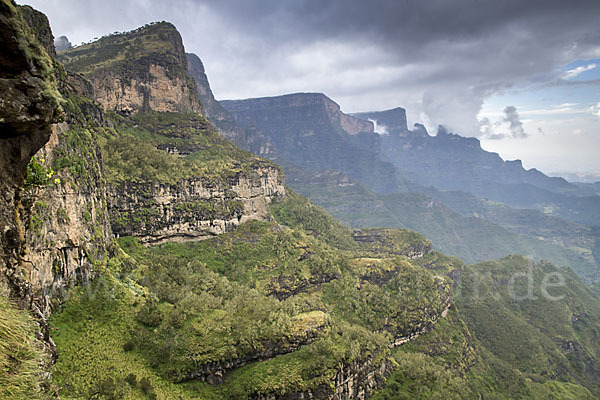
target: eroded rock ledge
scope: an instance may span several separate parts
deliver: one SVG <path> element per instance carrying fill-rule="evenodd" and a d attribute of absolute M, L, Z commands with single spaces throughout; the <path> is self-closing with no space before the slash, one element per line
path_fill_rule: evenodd
<path fill-rule="evenodd" d="M 274 198 L 286 196 L 278 168 L 262 167 L 247 173 L 240 173 L 226 181 L 216 182 L 201 178 L 184 180 L 176 184 L 152 183 L 136 183 L 128 182 L 113 186 L 110 192 L 109 205 L 112 229 L 117 236 L 137 236 L 142 243 L 155 244 L 171 241 L 180 241 L 206 239 L 230 231 L 240 224 L 250 220 L 267 220 L 271 218 L 268 205 Z"/>

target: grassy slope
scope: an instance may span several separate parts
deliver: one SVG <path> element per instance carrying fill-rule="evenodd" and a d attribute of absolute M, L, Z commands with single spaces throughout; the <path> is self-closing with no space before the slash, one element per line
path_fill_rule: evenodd
<path fill-rule="evenodd" d="M 156 181 L 167 183 L 175 183 L 181 180 L 193 177 L 211 180 L 224 180 L 241 172 L 249 174 L 257 167 L 266 166 L 277 168 L 273 163 L 238 148 L 218 134 L 214 127 L 202 116 L 195 114 L 185 114 L 165 112 L 148 112 L 126 118 L 113 114 L 109 115 L 116 126 L 111 135 L 105 135 L 101 142 L 107 170 L 107 178 L 109 182 L 117 183 L 125 181 L 138 182 Z M 184 158 L 157 148 L 161 146 L 175 147 L 188 150 Z"/>
<path fill-rule="evenodd" d="M 0 398 L 7 399 L 35 399 L 42 398 L 41 384 L 42 380 L 42 373 L 40 369 L 40 364 L 44 359 L 43 347 L 35 338 L 36 325 L 31 317 L 25 312 L 20 310 L 5 297 L 0 295 Z"/>
<path fill-rule="evenodd" d="M 384 318 L 403 304 L 412 311 L 394 317 L 395 326 L 402 327 L 420 317 L 419 307 L 439 307 L 439 296 L 430 273 L 407 263 L 394 282 L 381 286 L 367 283 L 356 284 L 364 271 L 339 251 L 299 231 L 278 228 L 272 223 L 253 222 L 244 225 L 237 231 L 208 241 L 180 244 L 173 243 L 145 249 L 132 239 L 121 239 L 121 244 L 133 258 L 121 256 L 129 262 L 113 262 L 111 274 L 121 275 L 121 280 L 109 278 L 108 295 L 74 296 L 53 320 L 57 344 L 65 354 L 55 367 L 56 382 L 66 395 L 90 393 L 95 390 L 112 391 L 113 385 L 122 397 L 139 395 L 137 387 L 124 383 L 129 374 L 135 373 L 138 380 L 148 377 L 158 398 L 169 398 L 173 392 L 196 393 L 198 398 L 214 395 L 238 399 L 256 393 L 279 393 L 331 385 L 339 364 L 372 357 L 378 362 L 383 362 L 387 353 L 388 334 L 372 332 L 384 326 Z M 173 384 L 186 373 L 209 361 L 226 361 L 264 350 L 265 342 L 275 346 L 307 331 L 306 324 L 318 328 L 317 340 L 296 351 L 242 367 L 230 374 L 222 385 L 214 386 L 198 383 Z M 281 301 L 265 295 L 270 290 L 266 284 L 288 272 L 298 279 L 323 272 L 331 267 L 344 278 L 327 283 L 316 284 Z M 108 374 L 99 372 L 108 364 L 113 364 Z M 402 291 L 398 290 L 398 282 L 404 282 Z M 301 261 L 303 253 L 310 255 Z"/>

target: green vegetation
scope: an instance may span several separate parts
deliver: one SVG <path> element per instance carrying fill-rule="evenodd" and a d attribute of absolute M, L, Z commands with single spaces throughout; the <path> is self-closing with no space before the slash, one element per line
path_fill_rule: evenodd
<path fill-rule="evenodd" d="M 456 301 L 465 321 L 471 332 L 485 349 L 494 357 L 516 369 L 533 382 L 544 383 L 552 376 L 559 381 L 582 385 L 595 393 L 599 390 L 597 378 L 600 374 L 600 362 L 597 351 L 600 308 L 600 303 L 583 283 L 569 269 L 558 269 L 547 263 L 534 263 L 522 257 L 513 256 L 494 262 L 482 263 L 468 268 L 461 278 Z"/>
<path fill-rule="evenodd" d="M 404 335 L 415 327 L 430 324 L 443 309 L 438 282 L 426 270 L 412 265 L 402 256 L 370 259 L 356 258 L 350 250 L 340 250 L 325 243 L 325 234 L 317 238 L 302 231 L 283 227 L 273 222 L 250 221 L 233 232 L 200 242 L 168 243 L 153 247 L 143 247 L 135 238 L 125 237 L 118 240 L 125 253 L 110 262 L 110 274 L 88 289 L 96 296 L 74 295 L 53 320 L 57 345 L 70 355 L 58 361 L 54 371 L 56 382 L 64 395 L 90 395 L 97 392 L 106 397 L 134 398 L 141 395 L 141 380 L 146 378 L 157 398 L 172 398 L 176 393 L 187 398 L 244 398 L 261 394 L 281 395 L 301 390 L 333 390 L 334 379 L 341 365 L 390 363 L 388 345 L 395 335 Z M 100 375 L 105 363 L 113 363 L 107 374 Z M 296 213 L 315 212 L 309 207 L 303 211 L 295 207 Z M 218 384 L 213 386 L 201 381 L 215 379 Z M 281 213 L 291 214 L 279 204 Z M 348 235 L 342 242 L 352 245 Z M 226 371 L 224 379 L 216 378 Z"/>
<path fill-rule="evenodd" d="M 384 388 L 373 396 L 373 400 L 411 400 L 415 399 L 424 400 L 434 399 L 443 400 L 468 399 L 473 398 L 473 394 L 465 391 L 464 381 L 450 371 L 435 363 L 432 358 L 424 354 L 398 353 L 394 358 L 398 365 L 397 369 L 389 379 Z"/>
<path fill-rule="evenodd" d="M 148 25 L 131 32 L 106 36 L 95 42 L 70 49 L 60 54 L 59 58 L 70 70 L 84 74 L 107 68 L 116 69 L 133 78 L 137 77 L 136 72 L 142 73 L 140 60 L 147 59 L 157 62 L 164 62 L 175 65 L 180 63 L 173 41 L 181 40 L 174 26 L 169 23 L 162 22 Z"/>
<path fill-rule="evenodd" d="M 391 375 L 374 399 L 507 399 L 590 398 L 599 393 L 600 300 L 570 271 L 516 257 L 469 266 L 459 260 L 431 250 L 431 241 L 405 227 L 415 227 L 432 234 L 433 244 L 476 259 L 512 249 L 515 241 L 536 255 L 555 254 L 494 226 L 478 223 L 410 194 L 380 196 L 350 182 L 320 194 L 351 226 L 394 226 L 398 227 L 355 230 L 342 225 L 321 208 L 293 192 L 269 205 L 275 221 L 250 221 L 229 232 L 208 240 L 146 247 L 133 237 L 121 237 L 110 250 L 112 257 L 101 262 L 86 252 L 98 275 L 89 286 L 70 288 L 49 322 L 60 355 L 52 371 L 51 383 L 62 398 L 133 399 L 239 399 L 280 397 L 299 392 L 317 399 L 334 393 L 342 370 L 351 375 L 361 368 L 374 380 L 383 381 L 383 368 Z M 71 129 L 60 134 L 52 166 L 75 190 L 103 187 L 106 182 L 118 199 L 135 195 L 137 208 L 112 215 L 113 231 L 126 226 L 135 234 L 162 217 L 153 196 L 154 187 L 179 186 L 184 179 L 197 180 L 226 194 L 218 199 L 186 199 L 173 204 L 173 211 L 189 220 L 227 218 L 241 214 L 242 205 L 232 187 L 241 177 L 256 178 L 266 169 L 280 169 L 272 163 L 239 149 L 220 136 L 205 118 L 196 114 L 145 112 L 126 117 L 102 111 L 95 101 L 72 95 L 65 104 Z M 164 64 L 168 74 L 180 74 L 179 35 L 169 23 L 158 23 L 70 50 L 61 56 L 73 69 L 89 75 L 109 69 L 128 79 L 138 79 L 150 62 Z M 35 394 L 20 395 L 23 388 L 39 387 L 38 362 L 41 357 L 34 343 L 31 319 L 0 301 L 0 397 L 35 398 Z M 39 200 L 33 207 L 30 229 L 40 236 L 49 205 Z M 76 215 L 95 229 L 90 244 L 106 235 L 91 206 Z M 402 184 L 380 162 L 370 173 L 383 177 L 375 185 L 397 187 Z M 356 173 L 368 171 L 365 154 L 339 152 Z M 565 286 L 552 279 L 550 292 L 558 299 L 548 299 L 541 288 L 545 276 L 564 277 Z M 48 170 L 39 159 L 31 166 L 31 182 L 39 182 Z M 515 297 L 527 293 L 531 269 L 535 300 Z M 316 196 L 322 186 L 304 183 L 299 186 Z M 65 209 L 55 211 L 61 223 L 70 222 Z M 329 165 L 323 152 L 312 158 Z"/>
<path fill-rule="evenodd" d="M 358 245 L 351 239 L 352 231 L 350 228 L 346 227 L 341 224 L 322 208 L 314 205 L 306 198 L 296 194 L 288 188 L 286 197 L 283 201 L 277 202 L 273 202 L 270 206 L 270 210 L 277 221 L 281 224 L 305 231 L 310 235 L 324 241 L 332 246 L 343 249 L 354 249 Z"/>
<path fill-rule="evenodd" d="M 189 261 L 199 260 L 206 264 L 209 269 L 226 277 L 231 280 L 248 286 L 257 290 L 264 295 L 274 295 L 278 297 L 287 297 L 299 289 L 303 289 L 335 278 L 341 273 L 340 268 L 347 262 L 336 250 L 298 231 L 283 228 L 274 223 L 251 221 L 239 227 L 236 231 L 211 240 L 185 243 L 167 243 L 153 248 L 151 253 L 144 252 L 138 253 L 135 249 L 144 249 L 139 247 L 132 247 L 126 239 L 119 240 L 124 249 L 136 258 L 149 261 L 159 256 L 173 256 Z"/>
<path fill-rule="evenodd" d="M 598 360 L 597 352 L 598 302 L 581 281 L 570 270 L 558 269 L 546 263 L 535 264 L 522 257 L 509 257 L 496 262 L 488 262 L 465 268 L 461 277 L 455 274 L 457 286 L 455 292 L 456 308 L 452 308 L 445 319 L 441 319 L 431 332 L 395 350 L 393 356 L 399 367 L 389 378 L 384 388 L 374 395 L 374 399 L 469 399 L 473 398 L 508 399 L 594 399 L 597 392 Z M 439 271 L 457 271 L 448 268 L 450 259 L 432 253 L 436 256 L 426 261 L 427 256 L 419 262 Z M 542 290 L 544 278 L 559 273 L 563 275 L 566 284 L 550 279 L 547 291 L 554 299 L 547 298 Z M 524 299 L 529 290 L 529 276 L 531 276 L 531 293 L 536 299 Z M 443 266 L 437 269 L 435 259 L 439 259 Z"/>
<path fill-rule="evenodd" d="M 18 310 L 6 297 L 0 295 L 0 399 L 42 399 L 42 394 L 41 390 L 42 376 L 40 365 L 44 358 L 43 346 L 35 338 L 35 325 L 32 319 L 26 312 Z"/>
<path fill-rule="evenodd" d="M 60 184 L 60 179 L 55 177 L 55 173 L 52 168 L 44 165 L 45 160 L 43 158 L 38 160 L 37 158 L 33 157 L 27 166 L 25 180 L 23 185 L 24 189 L 29 190 L 50 185 Z"/>
<path fill-rule="evenodd" d="M 512 300 L 505 285 L 512 274 L 527 271 L 527 260 L 519 257 L 467 267 L 458 260 L 433 251 L 414 261 L 393 252 L 397 245 L 402 249 L 409 243 L 395 242 L 391 252 L 385 247 L 364 248 L 352 239 L 353 232 L 337 223 L 322 223 L 327 214 L 294 194 L 289 200 L 271 205 L 275 216 L 291 228 L 271 222 L 250 221 L 234 231 L 209 240 L 145 247 L 132 237 L 119 238 L 120 247 L 126 252 L 109 262 L 111 274 L 88 288 L 95 296 L 73 296 L 53 321 L 57 345 L 68 355 L 59 360 L 54 371 L 55 383 L 66 398 L 102 393 L 105 398 L 246 398 L 266 393 L 282 396 L 293 391 L 330 389 L 340 364 L 386 363 L 394 372 L 375 398 L 474 398 L 480 394 L 492 399 L 537 398 L 594 398 L 586 387 L 596 390 L 589 371 L 577 370 L 580 365 L 596 365 L 590 349 L 597 348 L 598 301 L 573 273 L 544 264 L 535 264 L 535 282 L 539 282 L 542 273 L 563 272 L 568 290 L 565 302 L 520 302 Z M 439 320 L 449 288 L 442 278 L 432 276 L 427 270 L 454 278 L 456 305 Z M 389 343 L 423 329 L 427 331 L 411 342 L 389 352 Z M 569 341 L 579 343 L 582 349 L 563 355 Z M 481 298 L 473 299 L 478 276 L 482 273 Z M 422 238 L 399 231 L 395 240 Z M 486 295 L 499 289 L 501 300 Z M 517 279 L 515 290 L 521 294 L 523 283 Z M 560 295 L 558 286 L 550 288 L 552 295 Z M 571 322 L 574 314 L 581 322 Z"/>
<path fill-rule="evenodd" d="M 217 132 L 201 115 L 189 114 L 149 112 L 137 114 L 129 119 L 111 113 L 118 134 L 107 134 L 102 137 L 101 142 L 109 182 L 115 183 L 130 182 L 157 182 L 175 184 L 184 179 L 201 179 L 217 183 L 223 183 L 241 174 L 252 176 L 260 168 L 279 168 L 270 162 L 237 148 L 230 142 L 221 136 Z M 169 148 L 177 149 L 184 157 L 164 151 Z"/>
<path fill-rule="evenodd" d="M 8 24 L 12 29 L 12 34 L 17 41 L 19 48 L 24 54 L 28 62 L 32 63 L 36 71 L 42 79 L 41 82 L 42 88 L 41 95 L 44 102 L 50 108 L 54 110 L 54 122 L 58 122 L 62 117 L 62 106 L 64 101 L 61 95 L 58 91 L 56 78 L 54 72 L 54 63 L 46 51 L 37 39 L 35 33 L 26 21 L 22 13 L 27 12 L 25 7 L 16 6 L 9 0 L 0 0 L 0 10 L 7 19 Z"/>
<path fill-rule="evenodd" d="M 459 258 L 466 263 L 472 263 L 501 258 L 511 254 L 524 254 L 538 260 L 548 260 L 559 266 L 568 266 L 577 272 L 584 280 L 595 280 L 597 267 L 577 249 L 564 247 L 535 237 L 520 235 L 480 218 L 464 216 L 446 207 L 428 196 L 417 193 L 396 193 L 385 195 L 378 194 L 355 182 L 340 184 L 340 176 L 333 173 L 330 177 L 326 174 L 312 175 L 308 172 L 290 168 L 285 170 L 290 177 L 287 182 L 292 188 L 329 212 L 342 223 L 354 228 L 381 226 L 409 229 L 421 233 L 432 242 L 434 249 Z"/>

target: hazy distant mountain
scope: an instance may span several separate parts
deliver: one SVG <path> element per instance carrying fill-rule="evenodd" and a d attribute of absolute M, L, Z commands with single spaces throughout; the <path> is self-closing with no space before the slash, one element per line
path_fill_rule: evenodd
<path fill-rule="evenodd" d="M 532 208 L 563 217 L 577 223 L 595 225 L 600 224 L 600 199 L 591 188 L 571 183 L 560 177 L 549 177 L 536 169 L 525 170 L 520 160 L 504 161 L 498 154 L 483 150 L 478 139 L 464 137 L 449 132 L 441 125 L 436 136 L 430 136 L 422 125 L 416 125 L 412 131 L 408 129 L 400 108 L 386 111 L 354 114 L 357 118 L 374 121 L 381 131 L 389 131 L 381 135 L 380 152 L 384 159 L 391 162 L 406 176 L 413 182 L 423 186 L 433 186 L 441 190 L 459 190 L 521 208 Z"/>
<path fill-rule="evenodd" d="M 600 174 L 573 173 L 559 172 L 552 172 L 548 174 L 549 176 L 562 177 L 571 182 L 576 183 L 583 183 L 592 184 L 596 183 L 600 184 Z"/>
<path fill-rule="evenodd" d="M 254 127 L 263 132 L 268 142 L 272 144 L 277 157 L 263 154 L 277 161 L 284 161 L 311 171 L 332 170 L 339 170 L 360 181 L 374 190 L 383 193 L 394 192 L 405 189 L 405 182 L 392 164 L 382 161 L 379 155 L 379 145 L 368 146 L 357 138 L 367 138 L 377 144 L 380 136 L 375 134 L 373 123 L 346 114 L 341 111 L 339 105 L 323 94 L 317 93 L 297 93 L 281 96 L 229 101 L 222 101 L 221 104 L 232 113 L 240 128 L 245 129 Z"/>
<path fill-rule="evenodd" d="M 412 130 L 408 129 L 405 110 L 401 109 L 345 115 L 337 104 L 323 94 L 302 93 L 283 96 L 222 102 L 243 130 L 253 126 L 272 145 L 270 157 L 284 166 L 290 186 L 324 207 L 342 221 L 354 227 L 377 226 L 407 227 L 428 236 L 440 250 L 471 262 L 497 258 L 513 253 L 519 253 L 552 260 L 560 265 L 569 265 L 588 279 L 595 280 L 598 231 L 554 216 L 560 216 L 582 224 L 600 223 L 600 208 L 595 205 L 600 198 L 585 195 L 591 191 L 560 178 L 551 178 L 536 170 L 525 170 L 520 161 L 503 161 L 498 154 L 483 150 L 478 140 L 448 133 L 441 127 L 438 136 L 431 137 L 423 125 L 415 124 Z M 395 183 L 399 177 L 403 177 L 401 186 Z"/>

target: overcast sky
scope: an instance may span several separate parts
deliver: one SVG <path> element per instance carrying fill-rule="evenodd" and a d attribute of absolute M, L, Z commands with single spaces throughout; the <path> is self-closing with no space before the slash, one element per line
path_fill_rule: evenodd
<path fill-rule="evenodd" d="M 498 152 L 506 159 L 522 158 L 526 167 L 536 167 L 544 171 L 585 172 L 600 173 L 600 29 L 600 0 L 462 0 L 331 0 L 130 0 L 27 0 L 19 3 L 29 4 L 48 14 L 55 36 L 66 35 L 74 45 L 116 31 L 127 31 L 151 21 L 166 20 L 174 23 L 181 32 L 187 51 L 195 53 L 203 60 L 213 91 L 218 99 L 248 98 L 302 91 L 323 92 L 340 104 L 344 112 L 380 110 L 401 106 L 406 108 L 410 123 L 421 122 L 434 134 L 439 123 L 462 135 L 480 137 L 484 148 Z"/>

